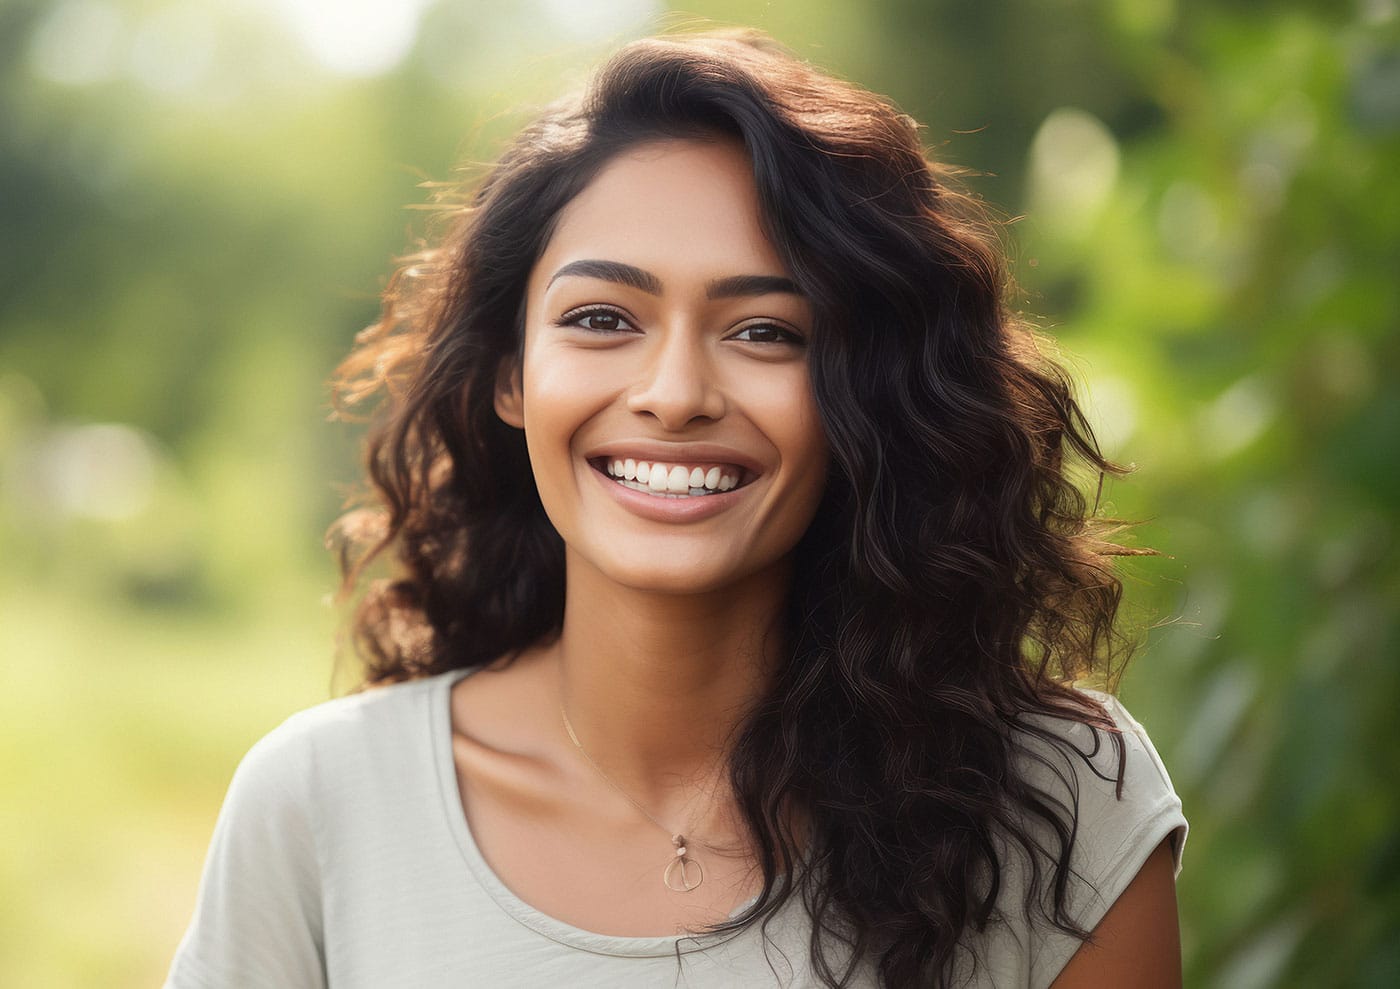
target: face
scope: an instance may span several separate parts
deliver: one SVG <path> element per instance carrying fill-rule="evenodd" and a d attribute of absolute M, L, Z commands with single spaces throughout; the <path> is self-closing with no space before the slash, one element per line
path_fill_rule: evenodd
<path fill-rule="evenodd" d="M 571 581 L 584 567 L 622 585 L 683 594 L 713 591 L 780 567 L 811 521 L 823 492 L 828 456 L 807 373 L 813 313 L 760 226 L 757 195 L 746 154 L 738 143 L 685 140 L 648 143 L 618 155 L 567 207 L 528 282 L 523 366 L 503 375 L 495 407 L 503 420 L 522 429 L 544 508 L 565 544 Z"/>

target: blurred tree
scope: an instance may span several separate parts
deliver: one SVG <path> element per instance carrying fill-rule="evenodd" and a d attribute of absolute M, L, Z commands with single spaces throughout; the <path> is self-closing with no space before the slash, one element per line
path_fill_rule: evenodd
<path fill-rule="evenodd" d="M 1180 614 L 1179 626 L 1159 636 L 1129 679 L 1128 697 L 1163 745 L 1192 819 L 1194 847 L 1181 885 L 1190 985 L 1381 986 L 1400 982 L 1400 955 L 1394 948 L 1397 876 L 1396 669 L 1400 573 L 1395 552 L 1400 398 L 1390 377 L 1400 360 L 1397 232 L 1400 228 L 1400 93 L 1394 4 L 1261 6 L 1180 3 L 1147 46 L 1119 23 L 1119 50 L 1133 50 L 1131 86 L 1162 112 L 1156 124 L 1125 137 L 1105 118 L 1121 149 L 1121 168 L 1093 218 L 1059 217 L 1032 201 L 1025 277 L 1064 318 L 1063 339 L 1107 385 L 1103 424 L 1115 447 L 1144 458 L 1141 476 L 1115 490 L 1120 513 L 1157 516 L 1141 537 L 1175 557 L 1149 568 L 1157 613 Z M 1051 117 L 1036 138 L 1031 166 L 1054 153 Z M 1073 170 L 1093 158 L 1065 152 L 1055 160 Z"/>

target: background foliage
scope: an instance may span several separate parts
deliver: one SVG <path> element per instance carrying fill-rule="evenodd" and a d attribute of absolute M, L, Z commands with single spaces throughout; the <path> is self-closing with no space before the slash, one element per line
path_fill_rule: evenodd
<path fill-rule="evenodd" d="M 211 823 L 236 759 L 263 731 L 332 690 L 334 573 L 319 540 L 356 471 L 351 434 L 327 423 L 323 378 L 373 311 L 391 254 L 411 244 L 421 180 L 447 178 L 458 158 L 484 158 L 531 103 L 559 92 L 614 42 L 676 21 L 649 0 L 470 2 L 13 0 L 0 7 L 0 666 L 0 985 L 156 985 L 187 920 Z M 1150 630 L 1122 690 L 1171 767 L 1193 826 L 1180 891 L 1188 985 L 1203 987 L 1400 985 L 1400 763 L 1397 525 L 1400 337 L 1400 24 L 1395 1 L 1013 0 L 975 4 L 918 0 L 816 0 L 765 4 L 693 3 L 689 13 L 764 27 L 808 58 L 893 97 L 923 122 L 936 153 L 982 173 L 973 186 L 1004 212 L 1023 299 L 1078 367 L 1105 447 L 1141 469 L 1109 492 L 1110 511 L 1146 521 L 1132 537 L 1167 553 L 1130 571 L 1132 606 Z"/>

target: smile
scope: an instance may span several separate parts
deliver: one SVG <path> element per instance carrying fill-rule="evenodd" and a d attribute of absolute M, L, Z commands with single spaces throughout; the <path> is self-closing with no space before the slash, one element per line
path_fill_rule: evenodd
<path fill-rule="evenodd" d="M 656 497 L 667 498 L 685 498 L 702 497 L 728 491 L 739 486 L 743 475 L 743 468 L 728 464 L 669 464 L 656 461 L 613 458 L 597 462 L 593 466 L 622 486 Z"/>

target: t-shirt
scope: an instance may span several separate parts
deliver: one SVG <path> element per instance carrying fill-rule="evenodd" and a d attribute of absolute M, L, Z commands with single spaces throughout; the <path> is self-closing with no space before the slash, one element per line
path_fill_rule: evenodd
<path fill-rule="evenodd" d="M 794 895 L 762 935 L 756 923 L 736 935 L 617 937 L 590 932 L 549 917 L 516 897 L 490 869 L 473 840 L 463 812 L 453 757 L 450 691 L 466 670 L 337 698 L 293 716 L 253 746 L 237 769 L 214 832 L 192 922 L 174 958 L 166 989 L 281 989 L 330 986 L 334 989 L 675 986 L 696 989 L 819 985 L 809 966 L 810 919 Z M 1178 874 L 1187 825 L 1165 769 L 1145 733 L 1115 698 L 1095 694 L 1122 729 L 1127 759 L 1121 800 L 1115 798 L 1116 751 L 1105 737 L 1094 760 L 1107 781 L 1041 740 L 1052 763 L 1077 778 L 1080 822 L 1072 865 L 1089 884 L 1072 883 L 1071 913 L 1091 930 L 1162 840 L 1171 836 Z M 1003 915 L 981 932 L 967 931 L 956 984 L 980 987 L 1047 987 L 1081 944 L 1077 939 L 1029 921 L 1022 910 L 1024 877 L 1013 854 L 1005 862 Z M 1090 730 L 1073 722 L 1046 719 L 1086 753 L 1093 749 Z M 873 965 L 857 969 L 856 986 L 877 986 Z M 1053 770 L 1029 759 L 1025 772 L 1052 775 Z"/>

